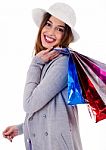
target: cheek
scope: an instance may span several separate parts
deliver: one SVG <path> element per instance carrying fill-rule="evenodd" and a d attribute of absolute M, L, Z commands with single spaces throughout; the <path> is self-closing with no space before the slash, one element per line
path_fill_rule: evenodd
<path fill-rule="evenodd" d="M 41 31 L 41 37 L 40 35 L 41 38 L 41 42 L 43 38 L 43 35 Z"/>
<path fill-rule="evenodd" d="M 44 37 L 43 36 L 44 30 L 42 28 L 41 35 L 41 41 L 42 41 Z"/>
<path fill-rule="evenodd" d="M 42 35 L 44 32 L 48 32 L 47 31 L 46 27 L 43 27 L 43 29 L 41 31 Z"/>
<path fill-rule="evenodd" d="M 45 39 L 44 38 L 44 36 L 43 36 L 45 32 L 47 32 L 45 27 L 44 26 L 41 32 L 41 40 Z"/>
<path fill-rule="evenodd" d="M 64 34 L 59 34 L 57 37 L 58 42 L 62 42 L 61 41 L 64 36 Z"/>

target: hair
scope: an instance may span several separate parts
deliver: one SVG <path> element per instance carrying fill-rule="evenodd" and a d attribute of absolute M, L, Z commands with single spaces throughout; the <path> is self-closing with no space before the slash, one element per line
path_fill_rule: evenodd
<path fill-rule="evenodd" d="M 47 13 L 45 13 L 43 17 L 43 19 L 40 26 L 38 33 L 36 42 L 35 43 L 34 50 L 34 54 L 36 54 L 41 51 L 45 49 L 42 45 L 41 40 L 41 32 L 43 28 L 44 27 L 51 16 L 51 14 Z M 64 48 L 69 46 L 69 45 L 74 39 L 74 38 L 71 28 L 66 24 L 65 23 L 65 28 L 64 35 L 59 45 L 59 46 Z"/>

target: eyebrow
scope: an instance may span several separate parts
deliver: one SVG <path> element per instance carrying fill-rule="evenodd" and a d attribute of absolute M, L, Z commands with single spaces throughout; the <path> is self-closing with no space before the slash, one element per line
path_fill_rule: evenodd
<path fill-rule="evenodd" d="M 59 25 L 57 26 L 64 28 L 65 28 L 65 26 Z M 49 22 L 53 24 L 52 21 L 48 20 Z"/>

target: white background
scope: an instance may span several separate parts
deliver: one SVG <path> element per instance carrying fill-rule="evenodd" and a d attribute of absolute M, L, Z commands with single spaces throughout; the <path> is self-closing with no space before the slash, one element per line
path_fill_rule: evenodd
<path fill-rule="evenodd" d="M 22 104 L 23 100 L 23 91 L 26 78 L 26 73 L 32 58 L 32 53 L 36 37 L 37 32 L 37 28 L 34 23 L 31 16 L 31 12 L 32 8 L 39 7 L 46 9 L 52 4 L 58 0 L 37 0 L 39 1 L 33 0 L 29 0 L 31 1 L 25 0 L 4 0 L 0 2 L 0 150 L 24 150 L 24 142 L 23 135 L 18 137 L 14 139 L 12 144 L 8 141 L 2 137 L 2 132 L 6 126 L 16 124 L 23 122 L 25 115 Z M 65 2 L 71 5 L 75 9 L 77 17 L 77 23 L 75 27 L 80 36 L 81 37 L 79 41 L 71 45 L 73 49 L 79 52 L 106 63 L 106 46 L 105 42 L 106 38 L 106 9 L 105 0 L 61 0 L 61 2 Z M 93 119 L 91 119 L 86 106 L 82 105 L 83 106 L 79 106 L 80 129 L 83 147 L 84 150 L 106 150 L 106 141 L 105 143 L 106 135 L 106 120 L 101 121 L 95 124 Z"/>

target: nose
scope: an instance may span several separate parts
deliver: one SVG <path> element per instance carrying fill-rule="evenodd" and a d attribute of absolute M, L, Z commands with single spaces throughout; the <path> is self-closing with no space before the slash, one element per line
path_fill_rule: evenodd
<path fill-rule="evenodd" d="M 49 31 L 49 35 L 54 35 L 55 33 L 55 28 L 50 28 Z"/>

